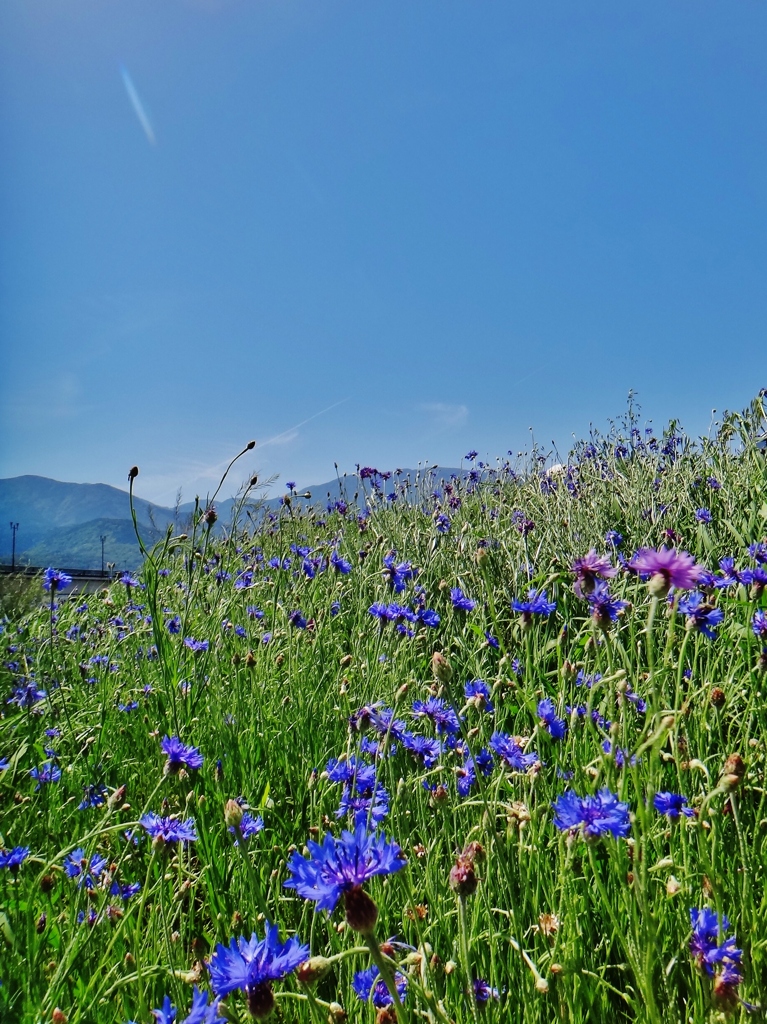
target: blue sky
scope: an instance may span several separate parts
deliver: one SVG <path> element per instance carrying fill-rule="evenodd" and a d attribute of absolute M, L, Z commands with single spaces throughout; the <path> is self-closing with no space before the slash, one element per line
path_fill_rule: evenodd
<path fill-rule="evenodd" d="M 221 466 L 252 437 L 259 443 L 243 470 L 316 484 L 360 463 L 392 468 L 426 460 L 454 466 L 470 447 L 490 457 L 528 446 L 530 435 L 561 445 L 624 411 L 629 388 L 656 425 L 676 416 L 694 434 L 708 430 L 712 409 L 743 407 L 767 381 L 764 330 L 767 313 L 767 63 L 767 7 L 758 2 L 605 2 L 374 0 L 3 0 L 0 15 L 0 477 L 27 473 L 124 486 L 128 466 L 139 464 L 138 494 L 163 504 L 212 489 Z"/>

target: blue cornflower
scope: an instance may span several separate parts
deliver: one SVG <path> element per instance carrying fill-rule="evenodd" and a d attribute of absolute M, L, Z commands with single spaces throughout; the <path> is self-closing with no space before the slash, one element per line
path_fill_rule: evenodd
<path fill-rule="evenodd" d="M 0 850 L 0 869 L 7 869 L 15 874 L 30 852 L 29 848 L 17 846 L 9 850 Z"/>
<path fill-rule="evenodd" d="M 757 609 L 754 613 L 752 621 L 752 630 L 756 638 L 763 642 L 767 640 L 767 614 L 763 611 Z"/>
<path fill-rule="evenodd" d="M 486 630 L 484 634 L 487 643 L 492 649 L 498 650 L 500 647 L 499 640 Z"/>
<path fill-rule="evenodd" d="M 695 518 L 697 522 L 704 524 L 710 524 L 713 518 L 712 514 L 708 508 L 698 508 L 695 512 Z"/>
<path fill-rule="evenodd" d="M 10 765 L 10 761 L 6 758 L 0 758 L 0 772 L 8 769 Z"/>
<path fill-rule="evenodd" d="M 413 701 L 412 713 L 414 717 L 419 718 L 425 717 L 431 720 L 434 725 L 438 735 L 454 735 L 460 732 L 460 723 L 452 707 L 446 703 L 442 698 L 431 697 L 424 701 L 420 700 Z"/>
<path fill-rule="evenodd" d="M 615 530 L 608 530 L 605 536 L 605 543 L 614 547 L 615 548 L 622 546 L 624 538 L 622 534 Z"/>
<path fill-rule="evenodd" d="M 188 1016 L 182 1021 L 177 1021 L 178 1010 L 172 1004 L 169 996 L 165 996 L 162 1007 L 151 1011 L 157 1024 L 226 1024 L 227 1019 L 221 1016 L 218 1011 L 219 1002 L 217 998 L 212 1004 L 208 1006 L 208 994 L 198 989 L 196 984 L 193 989 L 192 1007 Z"/>
<path fill-rule="evenodd" d="M 442 747 L 440 743 L 437 739 L 426 737 L 419 735 L 408 733 L 402 737 L 402 744 L 408 751 L 423 762 L 425 768 L 432 768 L 437 761 L 442 751 Z"/>
<path fill-rule="evenodd" d="M 493 715 L 495 709 L 493 704 L 490 699 L 490 689 L 487 683 L 480 679 L 476 679 L 471 681 L 467 681 L 464 687 L 464 694 L 467 701 L 479 709 Z"/>
<path fill-rule="evenodd" d="M 77 848 L 65 857 L 63 864 L 64 870 L 69 878 L 80 878 L 79 885 L 84 885 L 89 889 L 94 887 L 95 883 L 106 871 L 108 864 L 107 859 L 97 853 L 93 854 L 89 862 L 83 848 Z"/>
<path fill-rule="evenodd" d="M 721 609 L 716 608 L 706 603 L 704 597 L 698 590 L 679 600 L 678 608 L 681 613 L 687 615 L 688 628 L 694 628 L 710 639 L 716 639 L 715 627 L 719 625 L 724 619 L 724 614 Z"/>
<path fill-rule="evenodd" d="M 306 629 L 309 621 L 303 615 L 299 608 L 289 613 L 288 620 L 289 624 L 295 628 L 302 629 Z"/>
<path fill-rule="evenodd" d="M 161 845 L 197 841 L 194 819 L 188 818 L 183 822 L 171 817 L 162 817 L 153 812 L 148 812 L 138 820 L 155 842 Z"/>
<path fill-rule="evenodd" d="M 176 774 L 183 768 L 194 770 L 199 769 L 205 760 L 197 747 L 184 745 L 178 737 L 165 736 L 161 742 L 161 749 L 168 759 L 165 766 L 165 774 Z"/>
<path fill-rule="evenodd" d="M 580 797 L 571 789 L 562 794 L 552 806 L 556 812 L 554 823 L 559 830 L 572 832 L 581 831 L 586 838 L 595 838 L 608 833 L 617 838 L 627 836 L 630 830 L 629 811 L 628 804 L 620 802 L 617 796 L 605 788 L 592 795 Z"/>
<path fill-rule="evenodd" d="M 7 701 L 8 704 L 15 704 L 19 707 L 28 709 L 32 707 L 47 696 L 47 691 L 40 689 L 33 680 L 27 680 L 21 685 L 15 687 L 13 694 Z"/>
<path fill-rule="evenodd" d="M 29 773 L 31 777 L 38 781 L 34 791 L 39 791 L 43 784 L 58 783 L 61 777 L 61 769 L 51 761 L 45 762 L 41 767 L 35 767 Z"/>
<path fill-rule="evenodd" d="M 103 805 L 108 792 L 107 788 L 102 783 L 95 783 L 84 787 L 84 798 L 78 806 L 78 810 L 83 810 L 91 808 L 98 807 Z"/>
<path fill-rule="evenodd" d="M 513 737 L 497 731 L 492 734 L 490 741 L 490 747 L 504 762 L 507 766 L 517 771 L 524 771 L 541 761 L 536 752 L 525 753 Z"/>
<path fill-rule="evenodd" d="M 565 721 L 556 715 L 556 707 L 552 698 L 545 698 L 538 703 L 537 710 L 538 716 L 542 723 L 553 738 L 560 741 L 565 735 L 567 727 Z"/>
<path fill-rule="evenodd" d="M 373 966 L 365 970 L 356 972 L 353 978 L 352 986 L 358 998 L 364 1002 L 372 1001 L 374 1007 L 381 1009 L 392 1005 L 392 997 L 377 967 Z M 407 988 L 407 978 L 399 972 L 395 972 L 394 979 L 400 1002 L 404 1001 Z"/>
<path fill-rule="evenodd" d="M 344 575 L 348 574 L 352 571 L 352 563 L 340 556 L 338 552 L 335 550 L 331 553 L 330 560 L 330 564 L 339 574 Z"/>
<path fill-rule="evenodd" d="M 523 626 L 528 628 L 531 624 L 533 615 L 549 616 L 556 608 L 556 602 L 548 602 L 545 589 L 539 593 L 535 588 L 528 590 L 528 599 L 525 601 L 514 599 L 511 606 L 513 611 L 519 612 L 521 616 Z"/>
<path fill-rule="evenodd" d="M 260 620 L 264 618 L 264 612 L 256 606 L 252 605 L 248 605 L 246 609 L 246 613 L 250 619 Z"/>
<path fill-rule="evenodd" d="M 359 821 L 377 826 L 385 819 L 389 812 L 389 795 L 386 789 L 378 783 L 371 790 L 362 791 L 357 787 L 347 784 L 343 789 L 340 803 L 336 813 L 338 820 L 350 814 L 355 824 Z"/>
<path fill-rule="evenodd" d="M 637 763 L 637 759 L 636 755 L 631 755 L 629 751 L 619 747 L 613 747 L 612 743 L 609 739 L 605 739 L 602 744 L 602 750 L 607 754 L 612 756 L 616 766 L 619 770 L 623 768 L 627 762 L 633 768 Z"/>
<path fill-rule="evenodd" d="M 177 615 L 165 621 L 165 626 L 170 634 L 178 634 L 181 630 L 181 622 L 180 617 Z"/>
<path fill-rule="evenodd" d="M 198 640 L 192 637 L 188 637 L 184 639 L 183 644 L 194 653 L 207 652 L 209 649 L 209 640 Z"/>
<path fill-rule="evenodd" d="M 695 811 L 688 806 L 688 801 L 685 796 L 669 792 L 659 792 L 654 795 L 653 805 L 658 812 L 665 815 L 671 820 L 678 820 L 681 814 L 690 817 L 694 817 Z"/>
<path fill-rule="evenodd" d="M 255 1019 L 263 1019 L 271 1013 L 275 1004 L 271 983 L 287 976 L 309 957 L 309 945 L 304 945 L 294 936 L 280 944 L 277 926 L 265 921 L 265 939 L 259 939 L 253 932 L 249 941 L 242 936 L 238 940 L 232 937 L 229 946 L 218 944 L 211 958 L 209 968 L 212 987 L 217 997 L 222 998 L 238 989 L 242 990 L 246 998 L 249 1012 Z"/>
<path fill-rule="evenodd" d="M 117 581 L 118 582 L 126 587 L 129 592 L 131 588 L 136 588 L 140 586 L 139 581 L 128 572 L 126 570 Z"/>
<path fill-rule="evenodd" d="M 476 606 L 476 602 L 464 594 L 460 587 L 451 588 L 450 595 L 453 608 L 460 611 L 471 612 Z"/>
<path fill-rule="evenodd" d="M 263 820 L 259 815 L 255 818 L 246 811 L 245 811 L 239 824 L 235 826 L 234 825 L 227 827 L 230 833 L 246 841 L 263 830 L 264 826 Z M 234 845 L 240 845 L 237 837 Z"/>
<path fill-rule="evenodd" d="M 291 874 L 283 886 L 295 889 L 300 896 L 316 902 L 316 910 L 333 911 L 343 894 L 347 922 L 355 931 L 371 932 L 377 918 L 377 907 L 362 889 L 363 884 L 376 875 L 386 875 L 400 870 L 406 863 L 397 844 L 388 842 L 384 836 L 368 831 L 363 820 L 356 824 L 354 833 L 344 830 L 339 840 L 327 833 L 321 845 L 311 840 L 307 842 L 310 856 L 308 860 L 295 851 L 287 864 Z"/>
<path fill-rule="evenodd" d="M 72 583 L 72 578 L 61 571 L 49 567 L 44 571 L 43 578 L 43 586 L 45 590 L 54 592 L 58 589 L 65 588 Z"/>
<path fill-rule="evenodd" d="M 444 534 L 449 533 L 451 526 L 451 522 L 448 516 L 444 514 L 439 514 L 435 520 L 435 525 L 438 532 Z"/>
<path fill-rule="evenodd" d="M 410 562 L 395 563 L 396 553 L 393 552 L 383 557 L 384 568 L 382 571 L 382 575 L 385 581 L 388 582 L 395 592 L 399 593 L 404 591 L 406 587 L 407 581 L 413 578 L 417 575 L 418 570 L 413 568 Z"/>
<path fill-rule="evenodd" d="M 435 610 L 427 608 L 423 608 L 418 611 L 417 616 L 418 620 L 426 626 L 430 628 L 436 628 L 440 622 L 440 616 Z"/>
<path fill-rule="evenodd" d="M 717 965 L 731 972 L 729 981 L 736 984 L 741 980 L 738 971 L 742 958 L 742 951 L 735 946 L 736 939 L 733 935 L 720 943 L 720 939 L 731 927 L 730 923 L 724 915 L 720 919 L 717 913 L 707 908 L 698 909 L 690 907 L 690 918 L 692 929 L 690 948 L 694 961 L 699 968 L 704 969 L 709 976 L 713 977 Z M 737 983 L 734 974 L 738 974 Z"/>
<path fill-rule="evenodd" d="M 586 598 L 592 610 L 592 617 L 599 626 L 606 629 L 610 622 L 615 622 L 623 611 L 628 606 L 628 602 L 611 596 L 607 583 L 603 581 L 597 581 L 592 591 Z"/>
<path fill-rule="evenodd" d="M 374 765 L 369 765 L 353 755 L 345 759 L 337 759 L 333 758 L 328 761 L 325 769 L 329 780 L 334 783 L 340 783 L 345 784 L 354 783 L 360 792 L 370 792 L 376 783 L 376 769 Z"/>

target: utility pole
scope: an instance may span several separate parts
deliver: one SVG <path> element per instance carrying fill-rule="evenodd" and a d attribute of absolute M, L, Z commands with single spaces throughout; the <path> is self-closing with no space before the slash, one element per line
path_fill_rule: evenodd
<path fill-rule="evenodd" d="M 100 535 L 101 547 L 101 573 L 103 577 L 105 573 L 104 547 L 106 539 L 106 535 Z"/>
<path fill-rule="evenodd" d="M 15 558 L 16 538 L 16 534 L 19 528 L 19 523 L 10 522 L 10 528 L 12 532 L 12 563 L 11 568 L 15 570 Z"/>

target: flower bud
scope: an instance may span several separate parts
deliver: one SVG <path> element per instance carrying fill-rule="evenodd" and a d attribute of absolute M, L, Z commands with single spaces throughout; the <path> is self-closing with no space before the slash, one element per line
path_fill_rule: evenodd
<path fill-rule="evenodd" d="M 648 589 L 651 596 L 656 597 L 662 600 L 666 598 L 670 589 L 670 580 L 662 573 L 655 573 L 651 578 L 648 585 Z"/>
<path fill-rule="evenodd" d="M 432 671 L 437 680 L 444 683 L 448 683 L 452 679 L 453 673 L 449 662 L 441 652 L 435 651 L 432 657 L 431 662 Z"/>
<path fill-rule="evenodd" d="M 318 955 L 312 957 L 300 965 L 296 972 L 299 981 L 304 985 L 312 985 L 323 977 L 331 967 L 331 963 L 327 958 Z"/>
<path fill-rule="evenodd" d="M 374 930 L 378 915 L 378 909 L 372 898 L 358 885 L 344 892 L 344 901 L 346 921 L 350 928 L 362 934 L 370 934 Z"/>
<path fill-rule="evenodd" d="M 724 787 L 729 790 L 733 790 L 737 788 L 745 775 L 746 767 L 744 762 L 739 754 L 735 753 L 728 757 L 723 768 L 721 782 Z"/>
<path fill-rule="evenodd" d="M 128 480 L 131 481 L 135 479 L 139 474 L 139 470 L 138 466 L 134 466 L 130 468 L 128 475 Z"/>
<path fill-rule="evenodd" d="M 230 799 L 225 803 L 224 814 L 224 818 L 227 828 L 235 828 L 241 824 L 243 817 L 243 809 L 235 800 Z"/>
<path fill-rule="evenodd" d="M 246 448 L 246 450 L 251 450 L 256 447 L 256 442 L 255 440 L 251 440 L 247 443 Z"/>
<path fill-rule="evenodd" d="M 59 1008 L 57 1007 L 53 1010 L 51 1018 L 52 1024 L 67 1024 L 68 1018 L 64 1012 Z"/>

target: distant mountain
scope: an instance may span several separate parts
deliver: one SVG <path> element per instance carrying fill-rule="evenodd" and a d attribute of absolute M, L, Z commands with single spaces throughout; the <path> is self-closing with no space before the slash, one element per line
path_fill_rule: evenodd
<path fill-rule="evenodd" d="M 41 566 L 50 564 L 72 568 L 101 568 L 101 535 L 105 536 L 104 559 L 120 569 L 134 569 L 141 563 L 141 556 L 132 526 L 128 492 L 108 485 L 67 483 L 39 476 L 28 475 L 0 480 L 0 523 L 19 522 L 15 553 L 18 563 Z M 161 537 L 171 522 L 177 530 L 190 530 L 195 502 L 183 503 L 178 510 L 155 504 L 134 496 L 134 506 L 144 542 L 149 546 Z M 292 496 L 292 505 L 314 504 L 322 507 L 341 498 L 347 501 L 364 503 L 363 485 L 357 476 L 345 476 L 300 490 Z M 440 480 L 466 471 L 434 467 L 429 470 L 400 470 L 385 483 L 386 492 L 401 486 L 408 498 L 414 497 L 416 481 L 423 487 L 428 472 L 436 485 Z M 235 498 L 215 502 L 218 516 L 217 529 L 224 529 L 230 524 Z M 249 503 L 251 515 L 256 507 L 271 512 L 281 507 L 283 496 Z M 0 531 L 0 562 L 10 563 L 11 558 L 10 532 Z M 369 494 L 371 487 L 369 480 L 364 486 Z"/>

